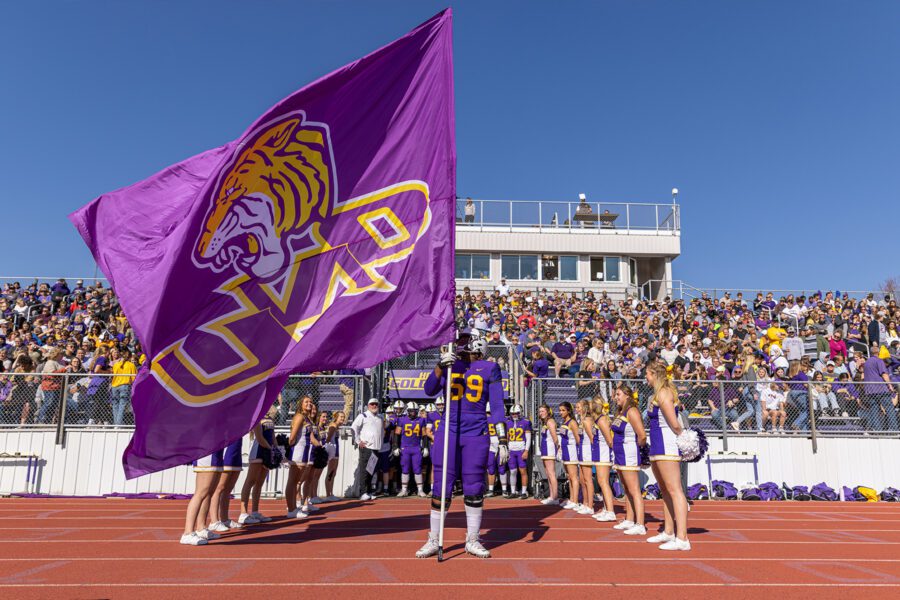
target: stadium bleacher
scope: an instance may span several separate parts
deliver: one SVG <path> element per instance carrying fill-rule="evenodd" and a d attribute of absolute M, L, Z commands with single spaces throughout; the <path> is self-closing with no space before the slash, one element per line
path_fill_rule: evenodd
<path fill-rule="evenodd" d="M 462 290 L 455 299 L 458 328 L 480 330 L 494 349 L 488 358 L 498 361 L 512 378 L 510 402 L 520 402 L 532 413 L 541 402 L 552 406 L 598 395 L 609 398 L 618 380 L 628 380 L 645 408 L 650 395 L 642 376 L 648 362 L 664 360 L 696 425 L 711 432 L 725 431 L 730 434 L 807 432 L 813 424 L 821 432 L 897 431 L 897 385 L 882 390 L 876 415 L 866 404 L 874 396 L 865 380 L 865 361 L 875 353 L 889 367 L 893 383 L 899 381 L 900 351 L 900 310 L 892 296 L 872 293 L 857 297 L 830 291 L 805 295 L 758 293 L 745 299 L 742 293 L 650 300 L 633 296 L 614 301 L 602 290 L 577 293 L 548 290 L 517 290 L 504 287 L 493 291 Z M 125 397 L 130 375 L 147 359 L 113 292 L 100 280 L 91 283 L 59 281 L 4 281 L 0 295 L 0 401 L 3 425 L 55 423 L 63 400 L 69 411 L 65 423 L 132 425 L 130 406 L 116 410 L 116 398 Z M 293 377 L 282 396 L 282 418 L 288 418 L 299 397 L 309 395 L 326 410 L 340 410 L 361 393 L 354 378 L 363 374 L 349 371 Z M 392 368 L 431 368 L 438 353 L 435 349 L 391 361 Z M 541 358 L 549 361 L 546 373 L 530 371 Z M 782 418 L 762 405 L 766 400 L 786 413 Z"/>

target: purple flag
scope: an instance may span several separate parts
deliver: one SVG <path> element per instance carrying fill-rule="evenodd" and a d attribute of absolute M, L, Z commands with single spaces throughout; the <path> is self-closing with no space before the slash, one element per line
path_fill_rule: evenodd
<path fill-rule="evenodd" d="M 448 9 L 393 43 L 293 93 L 264 114 L 238 140 L 186 160 L 132 186 L 102 196 L 70 216 L 116 292 L 148 358 L 132 389 L 136 432 L 122 459 L 129 479 L 188 462 L 219 449 L 248 432 L 269 409 L 290 373 L 373 366 L 381 361 L 448 341 L 453 331 L 455 162 L 451 14 Z"/>

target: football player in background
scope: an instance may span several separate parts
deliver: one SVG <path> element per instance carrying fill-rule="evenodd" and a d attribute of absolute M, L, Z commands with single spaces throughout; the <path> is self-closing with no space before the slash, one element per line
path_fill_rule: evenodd
<path fill-rule="evenodd" d="M 404 497 L 409 495 L 409 481 L 411 472 L 415 480 L 419 496 L 424 497 L 422 470 L 422 442 L 427 424 L 425 418 L 419 416 L 419 406 L 414 402 L 409 402 L 406 407 L 407 414 L 400 417 L 395 429 L 394 456 L 399 456 L 401 468 L 401 489 L 397 497 Z"/>
<path fill-rule="evenodd" d="M 518 470 L 520 484 L 518 496 L 521 499 L 528 499 L 528 486 L 527 464 L 532 438 L 532 423 L 527 418 L 523 418 L 521 405 L 515 404 L 510 411 L 510 417 L 507 421 L 506 426 L 509 443 L 509 469 L 510 485 L 512 489 L 512 495 L 516 495 L 515 490 L 515 474 Z"/>
<path fill-rule="evenodd" d="M 497 475 L 499 474 L 501 485 L 502 494 L 504 498 L 509 498 L 508 479 L 508 466 L 507 462 L 500 462 L 498 458 L 499 446 L 499 438 L 496 432 L 496 428 L 494 424 L 489 422 L 488 425 L 490 442 L 487 469 L 487 479 L 488 483 L 486 497 L 493 497 L 495 494 L 495 487 Z M 487 409 L 488 419 L 491 415 L 491 408 L 488 404 Z"/>

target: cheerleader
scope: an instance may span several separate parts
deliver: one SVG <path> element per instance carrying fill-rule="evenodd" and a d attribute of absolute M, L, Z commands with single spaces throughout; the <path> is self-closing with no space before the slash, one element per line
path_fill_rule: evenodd
<path fill-rule="evenodd" d="M 229 506 L 232 492 L 241 473 L 243 464 L 242 451 L 243 437 L 228 445 L 224 450 L 223 459 L 223 471 L 211 500 L 211 519 L 212 523 L 209 528 L 211 531 L 220 532 L 241 528 L 241 524 L 229 518 Z"/>
<path fill-rule="evenodd" d="M 641 460 L 639 448 L 646 444 L 646 436 L 640 412 L 634 400 L 634 393 L 626 384 L 620 384 L 615 393 L 615 399 L 618 410 L 617 415 L 611 426 L 613 434 L 613 451 L 615 466 L 626 493 L 626 519 L 614 526 L 615 529 L 623 530 L 626 535 L 646 535 L 646 529 L 644 523 L 644 506 L 638 481 Z"/>
<path fill-rule="evenodd" d="M 682 485 L 680 466 L 680 453 L 674 440 L 683 430 L 678 415 L 681 409 L 676 388 L 667 377 L 665 365 L 659 362 L 648 365 L 646 373 L 646 382 L 653 387 L 654 391 L 649 410 L 650 456 L 652 471 L 659 486 L 664 506 L 664 531 L 647 539 L 651 543 L 662 543 L 659 547 L 663 550 L 690 551 L 691 545 L 687 538 L 687 524 L 688 505 Z"/>
<path fill-rule="evenodd" d="M 573 416 L 573 410 L 571 404 L 567 402 L 562 402 L 559 407 L 562 424 L 559 428 L 560 454 L 568 477 L 570 497 L 561 506 L 566 509 L 576 510 L 581 506 L 578 501 L 579 497 L 579 478 L 578 467 L 579 463 L 578 452 L 580 445 L 579 427 Z"/>
<path fill-rule="evenodd" d="M 549 487 L 549 497 L 541 500 L 541 504 L 557 504 L 558 484 L 556 474 L 557 449 L 559 445 L 556 423 L 552 415 L 552 409 L 546 404 L 542 404 L 537 411 L 541 424 L 540 453 Z"/>
<path fill-rule="evenodd" d="M 221 535 L 208 529 L 206 524 L 212 497 L 222 471 L 223 450 L 219 450 L 210 455 L 194 461 L 193 466 L 195 474 L 195 490 L 187 508 L 184 532 L 180 539 L 180 544 L 197 546 L 207 544 L 209 539 L 217 539 Z"/>
<path fill-rule="evenodd" d="M 307 475 L 311 444 L 311 429 L 312 425 L 311 416 L 314 406 L 312 399 L 308 396 L 304 396 L 300 401 L 299 410 L 293 415 L 286 453 L 289 469 L 285 490 L 285 498 L 288 511 L 286 517 L 291 518 L 306 518 L 308 513 L 297 507 L 297 497 L 300 483 Z"/>
<path fill-rule="evenodd" d="M 594 488 L 593 464 L 599 459 L 599 449 L 595 443 L 599 434 L 595 428 L 589 402 L 583 399 L 576 402 L 576 411 L 580 419 L 581 439 L 578 471 L 580 475 L 580 483 L 583 502 L 575 511 L 580 514 L 593 516 Z"/>
<path fill-rule="evenodd" d="M 328 464 L 329 458 L 326 439 L 329 421 L 329 415 L 327 411 L 322 411 L 318 416 L 315 428 L 313 430 L 312 434 L 323 443 L 320 446 L 314 447 L 312 452 L 313 460 L 313 468 L 310 474 L 309 491 L 310 497 L 308 503 L 312 511 L 319 510 L 312 505 L 318 504 L 322 501 L 317 497 L 321 475 Z"/>
<path fill-rule="evenodd" d="M 596 432 L 597 460 L 594 464 L 596 468 L 599 485 L 603 501 L 603 508 L 592 517 L 599 522 L 609 522 L 616 521 L 614 510 L 613 496 L 609 481 L 611 468 L 613 464 L 613 456 L 612 452 L 613 438 L 609 416 L 609 402 L 599 395 L 594 398 L 591 405 L 595 432 Z"/>
<path fill-rule="evenodd" d="M 328 460 L 325 484 L 326 494 L 326 501 L 333 502 L 340 499 L 334 495 L 334 482 L 340 457 L 340 438 L 339 431 L 346 421 L 346 417 L 344 411 L 335 411 L 332 416 L 332 420 L 327 429 L 325 438 Z"/>
<path fill-rule="evenodd" d="M 327 464 L 327 453 L 325 457 L 325 464 L 321 463 L 322 456 L 315 450 L 322 447 L 318 431 L 318 407 L 313 403 L 309 413 L 309 442 L 303 454 L 303 458 L 306 466 L 304 477 L 300 479 L 298 486 L 298 501 L 301 511 L 307 514 L 319 510 L 308 502 L 315 491 L 312 487 L 313 480 L 315 474 L 318 455 L 319 471 Z"/>
<path fill-rule="evenodd" d="M 241 514 L 238 521 L 241 525 L 253 524 L 271 521 L 271 517 L 266 517 L 259 512 L 259 503 L 262 487 L 268 474 L 268 470 L 264 463 L 262 456 L 262 450 L 271 451 L 274 445 L 274 419 L 278 413 L 277 405 L 273 405 L 262 420 L 252 431 L 253 442 L 250 451 L 248 473 L 242 488 L 241 497 Z"/>

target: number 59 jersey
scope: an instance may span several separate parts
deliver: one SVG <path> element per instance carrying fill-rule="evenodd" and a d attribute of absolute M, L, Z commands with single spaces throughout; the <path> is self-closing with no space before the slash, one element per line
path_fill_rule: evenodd
<path fill-rule="evenodd" d="M 502 379 L 500 369 L 497 363 L 481 360 L 468 363 L 458 359 L 452 368 L 452 380 L 450 388 L 450 401 L 449 432 L 465 437 L 486 435 L 488 420 L 486 408 L 490 403 L 491 411 L 491 423 L 504 422 L 504 413 Z M 445 393 L 447 384 L 446 371 L 439 379 L 433 371 L 425 381 L 424 392 L 430 396 Z"/>

